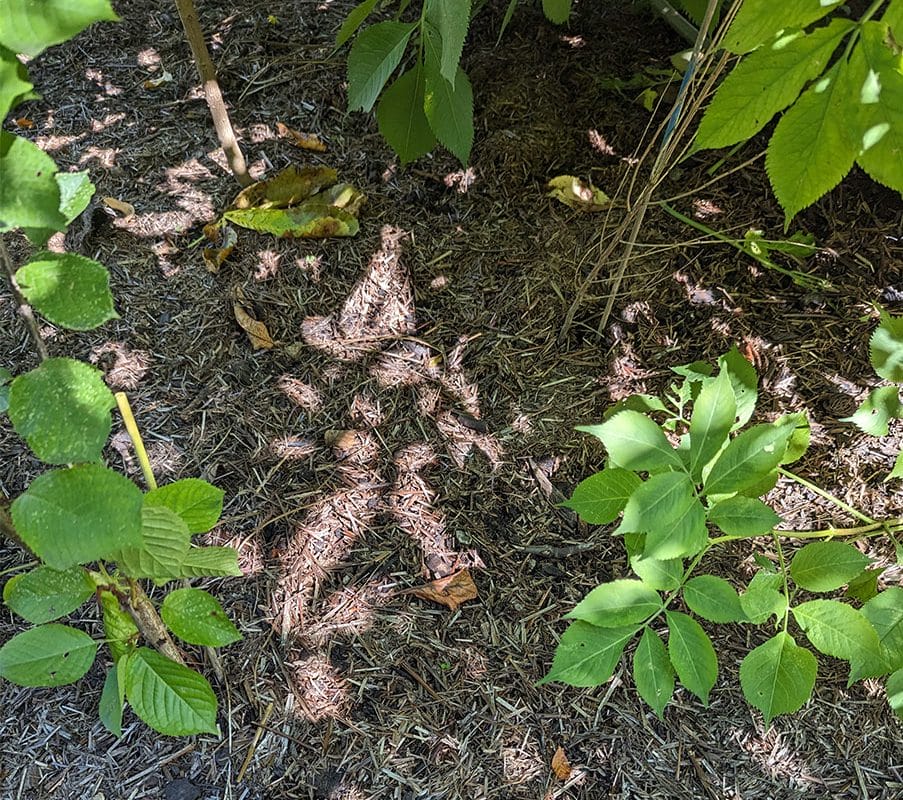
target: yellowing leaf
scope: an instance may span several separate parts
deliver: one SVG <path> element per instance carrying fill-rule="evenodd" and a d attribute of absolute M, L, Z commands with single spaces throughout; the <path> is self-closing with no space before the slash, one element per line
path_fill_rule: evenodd
<path fill-rule="evenodd" d="M 563 748 L 559 746 L 552 757 L 551 764 L 552 770 L 556 777 L 563 781 L 567 781 L 571 774 L 572 770 L 571 766 Z"/>
<path fill-rule="evenodd" d="M 299 148 L 316 152 L 327 152 L 327 145 L 322 141 L 318 135 L 299 131 L 289 127 L 281 122 L 276 122 L 276 128 L 277 134 L 280 138 L 284 138 L 288 139 Z"/>
<path fill-rule="evenodd" d="M 242 227 L 272 234 L 284 238 L 321 238 L 354 236 L 359 229 L 358 220 L 346 211 L 337 207 L 311 201 L 293 208 L 252 208 L 228 211 L 224 214 L 224 218 Z"/>
<path fill-rule="evenodd" d="M 585 182 L 578 177 L 567 175 L 560 175 L 550 180 L 546 187 L 550 190 L 547 195 L 556 199 L 573 209 L 588 212 L 597 212 L 603 210 L 609 206 L 611 202 L 609 197 L 590 182 Z"/>
<path fill-rule="evenodd" d="M 231 254 L 237 241 L 237 235 L 234 229 L 227 225 L 220 226 L 214 225 L 207 225 L 204 230 L 206 236 L 216 242 L 219 246 L 205 248 L 202 253 L 205 264 L 209 272 L 216 274 L 220 267 Z"/>
<path fill-rule="evenodd" d="M 269 349 L 273 348 L 275 344 L 268 330 L 264 324 L 250 315 L 239 302 L 233 302 L 233 309 L 235 318 L 238 323 L 247 334 L 254 349 Z"/>
<path fill-rule="evenodd" d="M 436 580 L 424 586 L 412 589 L 411 593 L 420 598 L 446 606 L 454 612 L 464 601 L 477 598 L 478 592 L 468 570 L 464 569 L 456 573 Z"/>
<path fill-rule="evenodd" d="M 288 167 L 269 179 L 257 182 L 242 190 L 236 197 L 230 209 L 248 209 L 256 207 L 284 208 L 302 202 L 321 189 L 336 182 L 337 174 L 335 169 L 327 167 L 298 167 L 293 165 Z"/>

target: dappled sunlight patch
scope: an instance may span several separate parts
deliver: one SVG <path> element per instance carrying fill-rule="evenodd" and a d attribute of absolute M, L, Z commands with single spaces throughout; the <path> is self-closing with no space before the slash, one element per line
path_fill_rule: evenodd
<path fill-rule="evenodd" d="M 247 127 L 247 137 L 252 143 L 257 144 L 276 139 L 276 135 L 270 125 L 261 123 L 255 123 Z"/>
<path fill-rule="evenodd" d="M 701 221 L 713 220 L 724 213 L 722 208 L 713 201 L 708 199 L 694 199 L 692 204 L 693 206 L 693 217 Z"/>
<path fill-rule="evenodd" d="M 518 785 L 539 779 L 546 771 L 546 766 L 539 747 L 530 731 L 523 731 L 522 737 L 518 731 L 517 738 L 510 743 L 502 746 L 501 754 L 504 778 L 509 784 Z"/>
<path fill-rule="evenodd" d="M 146 449 L 153 473 L 159 478 L 176 476 L 182 472 L 185 458 L 184 451 L 172 442 L 164 441 L 156 441 L 148 444 Z"/>
<path fill-rule="evenodd" d="M 270 453 L 274 456 L 288 461 L 305 460 L 314 455 L 320 448 L 316 441 L 304 437 L 286 436 L 272 441 L 269 446 Z"/>
<path fill-rule="evenodd" d="M 295 259 L 295 263 L 298 269 L 309 277 L 314 284 L 319 283 L 322 276 L 322 257 L 309 254 Z"/>
<path fill-rule="evenodd" d="M 281 259 L 281 254 L 271 250 L 258 251 L 258 259 L 253 278 L 254 282 L 261 282 L 272 279 L 278 272 Z"/>
<path fill-rule="evenodd" d="M 297 704 L 296 712 L 311 722 L 340 718 L 350 710 L 352 699 L 348 682 L 330 662 L 326 656 L 320 653 L 307 653 L 297 648 L 286 653 L 286 665 L 292 680 L 291 688 L 294 694 Z"/>
<path fill-rule="evenodd" d="M 323 399 L 319 390 L 312 384 L 289 375 L 284 374 L 277 379 L 277 388 L 290 400 L 299 407 L 311 413 L 315 413 L 323 409 Z"/>
<path fill-rule="evenodd" d="M 376 428 L 385 421 L 385 417 L 378 396 L 375 397 L 366 392 L 362 391 L 355 394 L 352 400 L 349 411 L 353 422 L 364 427 L 371 428 Z"/>
<path fill-rule="evenodd" d="M 784 736 L 777 726 L 772 725 L 766 731 L 744 732 L 735 729 L 731 737 L 770 778 L 789 781 L 798 790 L 812 790 L 821 784 L 819 777 L 811 772 L 807 760 L 801 757 L 800 753 L 786 741 Z"/>
<path fill-rule="evenodd" d="M 455 188 L 459 194 L 466 194 L 476 181 L 477 178 L 475 170 L 470 166 L 465 169 L 446 174 L 443 180 L 446 187 L 451 188 Z"/>
<path fill-rule="evenodd" d="M 137 388 L 145 376 L 151 364 L 151 357 L 147 351 L 130 348 L 128 343 L 109 341 L 92 349 L 89 360 L 104 372 L 106 381 L 111 388 L 119 390 L 133 390 Z"/>
<path fill-rule="evenodd" d="M 113 114 L 109 114 L 101 120 L 91 119 L 90 125 L 92 133 L 99 133 L 111 126 L 115 125 L 125 119 L 126 115 L 123 113 L 115 113 Z"/>
<path fill-rule="evenodd" d="M 79 166 L 93 165 L 107 170 L 111 170 L 115 168 L 120 149 L 116 148 L 102 148 L 94 146 L 90 146 L 80 158 L 78 162 Z"/>
<path fill-rule="evenodd" d="M 383 579 L 372 579 L 363 585 L 344 587 L 329 595 L 321 605 L 315 609 L 317 620 L 299 632 L 304 642 L 312 646 L 323 646 L 336 637 L 349 639 L 360 635 L 372 627 L 376 610 L 389 602 L 392 597 L 392 584 Z"/>
<path fill-rule="evenodd" d="M 602 133 L 595 129 L 588 130 L 588 140 L 592 148 L 600 154 L 608 156 L 616 156 L 617 154 L 613 147 L 610 145 Z"/>
<path fill-rule="evenodd" d="M 97 100 L 103 100 L 104 96 L 117 96 L 123 93 L 122 88 L 111 83 L 100 69 L 90 67 L 85 69 L 84 74 L 85 78 L 90 81 L 103 90 L 103 94 L 95 96 Z"/>

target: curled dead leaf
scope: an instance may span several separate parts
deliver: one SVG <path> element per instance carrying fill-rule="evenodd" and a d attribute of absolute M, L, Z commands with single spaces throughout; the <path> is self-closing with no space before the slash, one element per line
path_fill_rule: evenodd
<path fill-rule="evenodd" d="M 566 755 L 563 747 L 559 746 L 552 757 L 551 766 L 553 773 L 562 781 L 567 781 L 571 774 L 572 768 Z"/>
<path fill-rule="evenodd" d="M 120 215 L 124 218 L 128 218 L 135 215 L 135 207 L 131 204 L 113 197 L 103 197 L 102 201 L 106 207 L 112 210 Z"/>
<path fill-rule="evenodd" d="M 220 226 L 216 225 L 207 225 L 204 229 L 205 236 L 215 242 L 217 246 L 204 248 L 202 253 L 205 264 L 209 272 L 216 274 L 223 263 L 231 254 L 237 242 L 237 234 L 233 228 L 227 225 Z"/>
<path fill-rule="evenodd" d="M 282 170 L 271 178 L 257 182 L 241 190 L 233 202 L 231 209 L 272 208 L 285 208 L 302 202 L 324 187 L 333 185 L 337 178 L 336 170 L 329 167 L 298 167 L 293 165 Z"/>
<path fill-rule="evenodd" d="M 173 78 L 172 74 L 168 71 L 164 70 L 160 75 L 154 78 L 148 79 L 143 82 L 143 87 L 148 90 L 154 90 L 168 83 L 172 82 Z"/>
<path fill-rule="evenodd" d="M 240 302 L 233 302 L 233 309 L 235 318 L 238 323 L 247 334 L 254 349 L 272 349 L 275 344 L 265 324 L 256 319 L 247 312 Z"/>
<path fill-rule="evenodd" d="M 411 593 L 420 598 L 446 606 L 455 612 L 464 601 L 478 598 L 478 590 L 468 570 L 464 569 L 454 574 L 443 577 L 423 586 L 412 589 Z"/>
<path fill-rule="evenodd" d="M 276 122 L 276 128 L 277 134 L 280 138 L 284 138 L 288 139 L 299 148 L 316 152 L 327 152 L 327 145 L 316 134 L 303 132 L 298 131 L 287 126 L 281 122 Z"/>
<path fill-rule="evenodd" d="M 35 125 L 34 121 L 27 117 L 20 117 L 15 119 L 14 120 L 14 124 L 18 127 L 22 129 L 32 129 Z"/>
<path fill-rule="evenodd" d="M 559 175 L 550 180 L 547 185 L 548 192 L 547 196 L 553 197 L 573 209 L 588 212 L 597 212 L 605 209 L 610 206 L 611 200 L 607 195 L 591 183 L 570 175 Z"/>

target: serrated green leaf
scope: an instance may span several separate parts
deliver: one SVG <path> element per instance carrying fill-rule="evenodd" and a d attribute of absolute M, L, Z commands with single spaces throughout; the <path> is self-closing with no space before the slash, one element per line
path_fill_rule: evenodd
<path fill-rule="evenodd" d="M 570 15 L 572 4 L 572 0 L 542 0 L 542 6 L 544 14 L 548 20 L 555 24 L 563 24 L 568 21 Z"/>
<path fill-rule="evenodd" d="M 339 48 L 353 36 L 362 24 L 375 8 L 379 0 L 365 0 L 349 12 L 342 24 L 337 35 L 336 40 L 335 47 Z"/>
<path fill-rule="evenodd" d="M 675 682 L 674 671 L 664 644 L 658 634 L 647 626 L 644 631 L 633 657 L 633 678 L 639 695 L 654 711 L 659 718 L 663 720 L 663 711 L 673 694 Z"/>
<path fill-rule="evenodd" d="M 732 385 L 728 373 L 722 370 L 717 378 L 706 383 L 702 388 L 694 404 L 689 430 L 690 454 L 690 471 L 694 481 L 699 482 L 703 467 L 719 452 L 725 443 L 734 424 L 736 416 L 736 402 Z"/>
<path fill-rule="evenodd" d="M 109 0 L 42 0 L 40 10 L 35 9 L 35 0 L 4 0 L 4 11 L 0 18 L 0 43 L 10 49 L 33 57 L 49 46 L 61 43 L 72 38 L 88 26 L 99 21 L 115 21 L 119 19 L 111 7 Z"/>
<path fill-rule="evenodd" d="M 60 190 L 60 211 L 63 215 L 68 225 L 87 208 L 96 191 L 96 186 L 91 182 L 88 171 L 80 171 L 76 172 L 58 172 L 55 177 Z"/>
<path fill-rule="evenodd" d="M 430 151 L 436 144 L 436 138 L 431 129 L 424 111 L 425 82 L 423 68 L 419 63 L 416 67 L 405 72 L 395 80 L 383 94 L 377 108 L 377 118 L 381 135 L 398 155 L 402 164 L 408 163 Z"/>
<path fill-rule="evenodd" d="M 348 107 L 351 112 L 358 109 L 369 113 L 390 76 L 400 62 L 409 39 L 417 25 L 413 23 L 386 21 L 371 25 L 357 36 L 349 52 L 347 60 L 348 80 Z"/>
<path fill-rule="evenodd" d="M 862 678 L 878 676 L 889 672 L 889 667 L 881 652 L 878 634 L 861 612 L 846 604 L 835 600 L 814 600 L 791 608 L 796 621 L 804 631 L 812 645 L 822 653 L 849 661 L 850 667 L 849 685 Z"/>
<path fill-rule="evenodd" d="M 700 121 L 695 144 L 700 149 L 725 147 L 747 140 L 760 131 L 774 116 L 792 103 L 806 84 L 821 73 L 843 36 L 854 28 L 854 22 L 844 19 L 835 19 L 827 26 L 815 29 L 809 36 L 799 29 L 785 29 L 742 60 L 722 82 Z"/>
<path fill-rule="evenodd" d="M 602 584 L 591 591 L 572 611 L 564 616 L 569 619 L 581 620 L 597 626 L 612 628 L 643 622 L 662 608 L 662 602 L 658 593 L 641 581 L 628 579 L 621 579 Z"/>
<path fill-rule="evenodd" d="M 58 571 L 46 566 L 40 566 L 28 572 L 15 576 L 6 582 L 3 589 L 3 600 L 11 610 L 30 622 L 40 624 L 57 619 L 70 613 L 79 607 L 94 593 L 95 585 L 85 569 L 78 566 L 62 571 Z"/>
<path fill-rule="evenodd" d="M 217 599 L 204 590 L 192 588 L 182 588 L 170 592 L 165 598 L 161 607 L 161 615 L 165 623 L 177 637 L 191 644 L 215 647 L 227 645 L 241 639 L 241 635 L 226 614 Z"/>
<path fill-rule="evenodd" d="M 471 0 L 428 0 L 426 7 L 426 19 L 438 32 L 441 38 L 440 74 L 454 88 L 459 72 L 458 68 L 471 17 Z"/>
<path fill-rule="evenodd" d="M 884 480 L 887 481 L 899 478 L 903 478 L 903 450 L 897 456 L 893 467 L 889 474 L 888 474 Z"/>
<path fill-rule="evenodd" d="M 701 575 L 690 579 L 683 587 L 683 596 L 685 604 L 697 615 L 712 622 L 723 623 L 746 621 L 746 616 L 735 588 L 725 579 L 711 575 Z"/>
<path fill-rule="evenodd" d="M 718 670 L 717 656 L 710 640 L 700 625 L 691 617 L 681 612 L 667 611 L 666 618 L 669 630 L 668 651 L 670 658 L 681 684 L 698 697 L 707 706 L 709 694 L 717 678 Z"/>
<path fill-rule="evenodd" d="M 728 494 L 740 491 L 754 485 L 766 477 L 777 467 L 784 455 L 788 441 L 793 431 L 793 425 L 775 425 L 761 424 L 748 429 L 739 434 L 718 457 L 714 463 L 705 481 L 705 490 L 707 495 Z"/>
<path fill-rule="evenodd" d="M 191 536 L 185 521 L 173 511 L 164 505 L 157 506 L 145 504 L 142 509 L 142 542 L 140 546 L 122 548 L 114 557 L 122 573 L 132 578 L 150 578 L 160 582 L 180 577 L 181 566 L 189 550 Z"/>
<path fill-rule="evenodd" d="M 16 431 L 42 461 L 52 464 L 74 463 L 99 460 L 112 425 L 110 411 L 115 405 L 115 399 L 107 387 L 99 370 L 83 362 L 67 358 L 50 358 L 44 360 L 37 368 L 16 377 L 10 386 L 9 417 Z"/>
<path fill-rule="evenodd" d="M 571 624 L 563 634 L 555 652 L 552 666 L 548 674 L 538 681 L 537 685 L 556 681 L 577 687 L 593 687 L 605 682 L 610 678 L 628 641 L 638 632 L 639 626 L 608 628 L 598 627 L 582 621 L 576 621 Z"/>
<path fill-rule="evenodd" d="M 843 596 L 858 600 L 863 603 L 867 602 L 878 594 L 877 582 L 879 576 L 883 570 L 880 567 L 875 569 L 866 569 L 850 581 Z"/>
<path fill-rule="evenodd" d="M 781 519 L 770 507 L 760 500 L 753 498 L 738 495 L 722 500 L 711 507 L 708 512 L 708 520 L 714 524 L 725 534 L 731 536 L 744 537 L 759 536 L 768 533 L 780 523 Z"/>
<path fill-rule="evenodd" d="M 107 590 L 101 590 L 100 597 L 104 634 L 114 660 L 117 664 L 122 657 L 128 655 L 134 648 L 139 638 L 139 631 L 132 617 L 121 605 L 117 597 L 111 592 Z"/>
<path fill-rule="evenodd" d="M 185 667 L 146 647 L 142 647 L 129 656 L 125 670 L 125 690 L 128 701 L 137 715 L 154 730 L 167 735 L 182 736 L 200 733 L 219 733 L 216 722 L 217 700 L 207 680 L 196 672 Z"/>
<path fill-rule="evenodd" d="M 677 519 L 683 516 L 695 498 L 692 481 L 685 472 L 666 472 L 653 475 L 634 490 L 626 503 L 622 520 L 615 533 L 635 532 L 648 533 L 652 531 L 666 529 Z"/>
<path fill-rule="evenodd" d="M 19 103 L 32 96 L 33 85 L 29 82 L 27 72 L 24 66 L 16 57 L 15 53 L 0 45 L 0 120 L 4 120 L 10 110 Z"/>
<path fill-rule="evenodd" d="M 686 470 L 680 457 L 671 446 L 658 425 L 643 414 L 629 409 L 619 412 L 600 425 L 578 426 L 576 429 L 593 435 L 600 439 L 606 447 L 613 466 L 620 467 L 637 472 L 642 471 L 654 472 L 666 469 Z"/>
<path fill-rule="evenodd" d="M 708 534 L 705 522 L 705 510 L 698 499 L 691 498 L 680 514 L 667 524 L 650 529 L 647 533 L 644 555 L 648 557 L 665 560 L 695 555 L 705 547 L 708 541 Z"/>
<path fill-rule="evenodd" d="M 839 541 L 824 541 L 807 544 L 794 555 L 790 569 L 790 575 L 798 586 L 811 592 L 826 592 L 836 590 L 854 578 L 870 563 L 870 559 L 850 544 Z"/>
<path fill-rule="evenodd" d="M 774 422 L 775 425 L 788 424 L 793 428 L 780 464 L 782 465 L 792 463 L 802 457 L 808 449 L 811 437 L 811 427 L 806 412 L 797 412 L 784 415 Z"/>
<path fill-rule="evenodd" d="M 180 566 L 179 573 L 176 577 L 182 578 L 199 577 L 220 577 L 239 576 L 243 574 L 238 564 L 237 553 L 233 547 L 212 546 L 205 547 L 191 547 Z"/>
<path fill-rule="evenodd" d="M 861 612 L 878 634 L 882 654 L 892 670 L 900 669 L 903 665 L 903 587 L 891 586 L 874 596 L 863 605 Z"/>
<path fill-rule="evenodd" d="M 764 624 L 772 615 L 781 620 L 784 616 L 788 608 L 786 596 L 779 589 L 782 585 L 782 576 L 772 571 L 763 571 L 759 570 L 753 577 L 744 593 L 740 595 L 740 604 L 748 620 L 754 624 Z M 769 567 L 773 570 L 775 565 L 769 563 Z"/>
<path fill-rule="evenodd" d="M 75 565 L 107 558 L 124 546 L 140 546 L 142 539 L 141 517 L 142 493 L 131 481 L 114 471 L 96 464 L 83 464 L 67 469 L 49 471 L 41 475 L 12 503 L 11 512 L 16 531 L 28 547 L 49 566 L 58 570 L 64 570 Z"/>
<path fill-rule="evenodd" d="M 770 0 L 744 0 L 724 39 L 723 46 L 732 53 L 741 54 L 751 51 L 770 38 L 779 30 L 791 28 L 804 28 L 831 12 L 842 0 L 784 0 L 778 4 Z"/>
<path fill-rule="evenodd" d="M 54 161 L 30 141 L 0 130 L 0 172 L 3 176 L 0 186 L 0 233 L 19 228 L 36 228 L 60 231 L 65 229 L 66 220 L 59 210 L 60 202 L 60 189 L 54 177 L 58 169 Z"/>
<path fill-rule="evenodd" d="M 878 437 L 887 435 L 889 431 L 889 423 L 891 419 L 903 418 L 903 405 L 900 401 L 898 386 L 883 386 L 872 390 L 853 415 L 839 420 L 853 423 L 866 434 Z"/>
<path fill-rule="evenodd" d="M 643 482 L 632 471 L 616 468 L 608 468 L 585 479 L 578 484 L 569 500 L 564 501 L 561 505 L 576 512 L 582 520 L 590 524 L 604 525 L 613 521 L 623 509 L 629 497 Z"/>
<path fill-rule="evenodd" d="M 224 492 L 206 481 L 195 478 L 187 478 L 159 487 L 148 492 L 144 498 L 144 507 L 166 507 L 179 516 L 185 523 L 191 534 L 207 532 L 218 522 L 222 511 Z"/>
<path fill-rule="evenodd" d="M 98 711 L 100 719 L 105 728 L 117 738 L 122 738 L 122 719 L 124 707 L 124 687 L 120 686 L 118 675 L 118 666 L 114 663 L 107 672 L 99 703 Z"/>
<path fill-rule="evenodd" d="M 742 690 L 748 702 L 763 713 L 766 727 L 776 715 L 797 712 L 811 696 L 817 673 L 817 660 L 810 651 L 797 645 L 791 636 L 785 632 L 779 632 L 771 639 L 746 655 L 740 665 L 740 678 Z"/>
<path fill-rule="evenodd" d="M 678 558 L 664 560 L 647 557 L 643 555 L 633 555 L 630 559 L 631 568 L 639 578 L 651 588 L 661 591 L 671 591 L 679 587 L 683 577 L 684 568 L 682 559 Z"/>
<path fill-rule="evenodd" d="M 95 328 L 109 320 L 117 318 L 109 285 L 109 274 L 106 268 L 94 260 L 70 253 L 41 252 L 16 272 L 16 279 L 24 296 L 41 314 L 57 325 L 74 330 L 87 330 Z"/>
<path fill-rule="evenodd" d="M 903 383 L 903 316 L 893 316 L 886 314 L 882 314 L 880 323 L 870 338 L 870 361 L 877 374 L 886 380 L 898 383 Z"/>
<path fill-rule="evenodd" d="M 886 692 L 889 705 L 899 717 L 903 718 L 903 669 L 899 669 L 888 677 L 886 685 Z"/>
<path fill-rule="evenodd" d="M 768 145 L 766 159 L 766 170 L 775 195 L 785 213 L 785 230 L 798 212 L 813 203 L 837 185 L 853 166 L 858 150 L 844 112 L 847 96 L 848 63 L 842 59 L 809 87 L 779 121 Z"/>
<path fill-rule="evenodd" d="M 87 672 L 93 662 L 98 645 L 86 633 L 58 623 L 51 623 L 26 630 L 12 637 L 0 649 L 0 677 L 20 686 L 35 687 L 55 687 L 75 682 Z"/>
<path fill-rule="evenodd" d="M 440 48 L 440 38 L 438 33 L 430 24 L 425 29 L 424 92 L 423 109 L 431 129 L 438 140 L 458 158 L 461 163 L 466 165 L 473 142 L 473 99 L 472 88 L 466 74 L 458 66 L 453 80 L 449 80 L 442 74 L 444 52 Z"/>

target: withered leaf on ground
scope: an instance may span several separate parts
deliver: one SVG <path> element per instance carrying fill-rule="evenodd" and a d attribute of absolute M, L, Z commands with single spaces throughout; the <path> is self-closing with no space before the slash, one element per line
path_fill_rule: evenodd
<path fill-rule="evenodd" d="M 316 152 L 327 152 L 326 144 L 316 134 L 301 132 L 289 127 L 281 122 L 276 122 L 277 136 L 288 139 L 299 148 Z"/>
<path fill-rule="evenodd" d="M 580 178 L 569 175 L 559 175 L 550 180 L 547 185 L 549 191 L 547 195 L 556 199 L 573 209 L 588 212 L 596 212 L 606 209 L 611 203 L 610 198 L 590 182 L 585 182 Z"/>
<path fill-rule="evenodd" d="M 125 218 L 134 216 L 135 212 L 135 207 L 131 204 L 113 197 L 103 197 L 102 201 L 104 205 Z"/>
<path fill-rule="evenodd" d="M 571 776 L 572 769 L 563 747 L 559 746 L 552 757 L 551 764 L 552 771 L 560 780 L 565 781 Z"/>
<path fill-rule="evenodd" d="M 239 300 L 233 301 L 233 309 L 235 318 L 238 323 L 247 334 L 254 349 L 272 349 L 275 344 L 265 324 L 251 316 Z"/>
<path fill-rule="evenodd" d="M 208 239 L 214 242 L 217 246 L 205 248 L 202 253 L 205 264 L 209 272 L 216 274 L 221 265 L 231 254 L 237 241 L 237 235 L 234 229 L 227 225 L 209 225 L 204 227 L 204 232 Z"/>
<path fill-rule="evenodd" d="M 478 597 L 478 591 L 468 570 L 464 569 L 454 574 L 443 577 L 423 586 L 412 589 L 411 593 L 420 598 L 446 606 L 454 612 L 464 602 Z"/>
<path fill-rule="evenodd" d="M 291 208 L 254 208 L 230 210 L 224 214 L 224 218 L 237 225 L 283 238 L 322 238 L 355 236 L 359 229 L 358 219 L 343 209 L 311 200 Z"/>
<path fill-rule="evenodd" d="M 241 190 L 232 203 L 231 209 L 270 208 L 283 208 L 301 203 L 323 188 L 335 184 L 337 177 L 336 169 L 324 166 L 310 167 L 300 167 L 293 165 L 282 170 L 271 178 L 257 182 Z"/>

